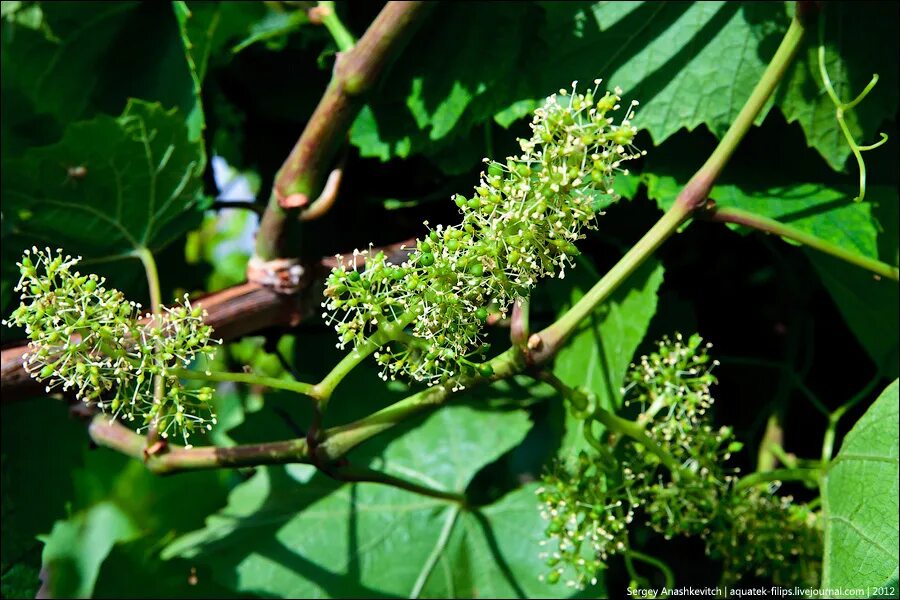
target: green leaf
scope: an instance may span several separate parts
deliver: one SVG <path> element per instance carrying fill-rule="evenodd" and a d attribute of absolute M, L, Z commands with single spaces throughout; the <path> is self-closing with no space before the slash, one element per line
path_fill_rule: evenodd
<path fill-rule="evenodd" d="M 4 90 L 13 89 L 26 98 L 34 113 L 50 115 L 63 124 L 78 119 L 88 110 L 92 96 L 106 71 L 101 67 L 115 41 L 120 28 L 138 4 L 134 2 L 96 2 L 84 3 L 62 2 L 58 3 L 42 3 L 43 27 L 37 30 L 17 22 L 4 24 L 2 50 L 2 66 Z"/>
<path fill-rule="evenodd" d="M 900 349 L 898 307 L 900 303 L 900 290 L 896 281 L 878 278 L 866 271 L 827 255 L 812 251 L 807 251 L 811 261 L 848 325 L 870 356 L 884 377 L 896 377 L 900 366 Z"/>
<path fill-rule="evenodd" d="M 545 2 L 525 7 L 503 3 L 479 7 L 479 19 L 473 24 L 464 5 L 440 7 L 398 61 L 383 90 L 357 120 L 351 139 L 364 155 L 387 159 L 421 152 L 441 163 L 441 148 L 465 140 L 474 126 L 494 116 L 505 127 L 530 113 L 548 95 L 576 80 L 584 85 L 599 77 L 610 87 L 621 86 L 627 98 L 641 101 L 634 124 L 649 132 L 657 146 L 681 128 L 692 130 L 703 124 L 719 138 L 734 119 L 759 80 L 789 24 L 787 10 L 775 3 L 739 4 L 719 2 L 686 3 Z M 847 115 L 849 127 L 860 143 L 873 143 L 879 126 L 897 110 L 897 39 L 891 30 L 896 16 L 888 6 L 867 5 L 860 7 L 839 6 L 827 13 L 828 70 L 839 94 L 848 101 L 864 88 L 875 71 L 882 80 L 861 105 Z M 810 145 L 816 148 L 834 169 L 841 169 L 850 151 L 834 118 L 834 107 L 822 90 L 816 55 L 817 38 L 813 24 L 795 67 L 790 71 L 775 101 L 790 122 L 798 121 Z M 442 56 L 440 66 L 429 68 L 430 44 L 457 49 Z M 473 165 L 484 145 L 463 144 L 468 163 Z M 869 51 L 872 38 L 883 44 L 878 53 Z M 757 121 L 766 118 L 767 106 Z"/>
<path fill-rule="evenodd" d="M 569 386 L 583 387 L 596 394 L 599 405 L 609 409 L 617 409 L 621 403 L 621 385 L 636 350 L 643 339 L 657 306 L 657 292 L 663 280 L 663 265 L 652 259 L 645 263 L 605 302 L 583 323 L 557 355 L 553 372 Z M 566 279 L 569 288 L 567 302 L 561 302 L 563 312 L 582 297 L 599 278 L 599 274 L 587 260 L 580 260 L 578 266 Z M 560 456 L 568 456 L 587 446 L 582 433 L 584 421 L 573 417 L 566 411 L 565 432 L 560 448 Z"/>
<path fill-rule="evenodd" d="M 297 7 L 293 10 L 275 9 L 268 6 L 269 10 L 255 18 L 246 29 L 245 37 L 232 48 L 231 52 L 235 54 L 256 43 L 265 42 L 270 49 L 279 50 L 286 46 L 288 36 L 294 33 L 303 26 L 310 22 L 306 11 L 303 7 Z"/>
<path fill-rule="evenodd" d="M 199 142 L 189 143 L 186 125 L 176 109 L 166 111 L 159 105 L 134 100 L 118 119 L 104 116 L 70 125 L 60 143 L 30 150 L 22 159 L 4 165 L 3 191 L 5 216 L 9 218 L 13 232 L 30 236 L 93 260 L 109 260 L 131 256 L 134 250 L 144 247 L 157 250 L 195 224 L 196 218 L 186 213 L 199 195 L 202 154 Z M 74 168 L 84 169 L 73 175 Z"/>
<path fill-rule="evenodd" d="M 523 76 L 529 81 L 533 99 L 552 92 L 576 79 L 586 84 L 599 77 L 610 87 L 621 86 L 627 98 L 641 101 L 634 124 L 650 133 L 657 145 L 682 128 L 691 130 L 703 124 L 720 137 L 737 114 L 761 75 L 787 22 L 782 6 L 766 3 L 739 5 L 723 2 L 679 3 L 632 3 L 598 2 L 589 6 L 579 3 L 542 3 L 546 12 L 546 23 L 540 36 L 546 45 L 538 57 L 538 65 Z M 523 114 L 521 104 L 517 110 L 499 115 L 498 120 L 504 124 Z"/>
<path fill-rule="evenodd" d="M 184 52 L 193 85 L 194 104 L 187 118 L 190 135 L 192 140 L 200 138 L 206 125 L 202 97 L 203 83 L 213 59 L 223 60 L 221 52 L 231 38 L 243 36 L 258 26 L 270 14 L 263 3 L 203 2 L 189 2 L 179 1 L 172 4 L 177 21 Z M 305 20 L 305 12 L 300 9 L 289 14 L 301 14 Z"/>
<path fill-rule="evenodd" d="M 858 190 L 854 185 L 828 184 L 788 180 L 785 173 L 773 171 L 762 181 L 752 167 L 738 163 L 726 173 L 726 178 L 712 188 L 708 196 L 722 207 L 735 207 L 769 217 L 869 258 L 875 258 L 892 265 L 898 265 L 898 198 L 895 186 L 870 185 L 866 202 L 853 202 Z M 892 379 L 898 372 L 898 343 L 900 294 L 896 282 L 877 278 L 867 271 L 814 250 L 807 250 L 807 254 L 848 325 L 885 376 Z M 641 177 L 647 188 L 647 194 L 664 210 L 670 206 L 688 178 L 688 159 L 664 147 L 654 153 Z M 729 225 L 732 229 L 744 234 L 755 232 L 745 227 Z M 694 157 L 695 165 L 703 161 Z"/>
<path fill-rule="evenodd" d="M 511 81 L 524 72 L 522 61 L 535 34 L 541 10 L 534 4 L 482 3 L 478 5 L 478 19 L 472 19 L 471 6 L 449 3 L 437 5 L 393 67 L 384 84 L 358 117 L 351 131 L 351 142 L 359 148 L 362 156 L 379 158 L 406 157 L 414 153 L 425 153 L 449 172 L 461 172 L 481 159 L 485 144 L 464 144 L 454 152 L 440 153 L 466 137 L 474 125 L 488 120 L 508 102 L 512 88 L 502 83 Z M 453 48 L 452 52 L 433 53 L 432 48 Z"/>
<path fill-rule="evenodd" d="M 419 595 L 427 598 L 548 598 L 561 597 L 570 592 L 562 584 L 550 585 L 542 582 L 539 576 L 547 572 L 546 560 L 540 558 L 540 542 L 545 539 L 546 522 L 540 517 L 535 495 L 536 484 L 530 484 L 507 495 L 484 509 L 461 512 L 445 545 L 439 553 L 433 569 L 423 586 Z M 607 597 L 602 584 L 587 589 L 588 597 Z"/>
<path fill-rule="evenodd" d="M 845 437 L 840 451 L 829 467 L 821 483 L 825 520 L 825 542 L 823 576 L 823 589 L 847 589 L 880 586 L 898 576 L 898 531 L 898 447 L 900 443 L 898 428 L 898 394 L 900 383 L 896 380 L 890 384 Z"/>
<path fill-rule="evenodd" d="M 64 521 L 58 521 L 45 541 L 43 560 L 47 576 L 47 585 L 51 598 L 90 598 L 101 564 L 115 544 L 134 538 L 138 532 L 125 514 L 111 503 L 99 503 L 85 513 Z"/>
<path fill-rule="evenodd" d="M 81 465 L 86 444 L 83 426 L 69 417 L 67 406 L 57 400 L 48 398 L 35 398 L 24 402 L 4 403 L 2 410 L 2 494 L 2 536 L 0 540 L 0 567 L 4 573 L 15 564 L 22 564 L 39 570 L 41 545 L 35 538 L 36 533 L 49 531 L 56 520 L 66 517 L 66 502 L 74 493 L 72 473 Z M 4 597 L 22 597 L 22 594 L 4 594 Z M 32 581 L 36 589 L 39 580 L 35 577 Z"/>
<path fill-rule="evenodd" d="M 31 598 L 36 597 L 40 582 L 40 574 L 39 569 L 31 565 L 21 563 L 17 563 L 4 570 L 0 582 L 0 594 L 5 598 Z"/>
<path fill-rule="evenodd" d="M 763 3 L 740 5 L 721 2 L 685 3 L 546 2 L 534 4 L 492 3 L 479 5 L 479 18 L 472 21 L 467 5 L 453 4 L 438 7 L 394 67 L 384 87 L 357 120 L 351 138 L 364 156 L 391 157 L 420 153 L 440 159 L 440 148 L 465 139 L 476 125 L 495 117 L 503 127 L 528 114 L 548 95 L 577 81 L 590 86 L 595 78 L 604 78 L 604 85 L 622 87 L 627 98 L 642 102 L 635 123 L 650 132 L 657 145 L 681 128 L 692 129 L 703 124 L 721 136 L 755 86 L 789 21 L 782 6 Z M 485 145 L 464 144 L 464 150 L 473 165 Z M 434 63 L 433 47 L 454 48 Z"/>
<path fill-rule="evenodd" d="M 204 529 L 180 538 L 165 550 L 164 557 L 180 556 L 209 564 L 222 583 L 240 592 L 294 597 L 405 597 L 415 592 L 443 597 L 493 594 L 484 588 L 465 587 L 463 571 L 473 565 L 475 581 L 482 583 L 492 569 L 508 569 L 514 584 L 495 577 L 494 587 L 508 595 L 525 588 L 530 594 L 547 593 L 536 580 L 538 546 L 534 543 L 543 528 L 532 496 L 529 518 L 517 518 L 516 513 L 524 510 L 527 495 L 512 497 L 479 513 L 470 513 L 453 504 L 379 484 L 340 485 L 315 473 L 311 467 L 297 466 L 263 470 L 233 491 L 227 509 L 209 518 Z M 367 444 L 353 458 L 367 460 L 376 468 L 422 485 L 462 493 L 479 468 L 491 462 L 521 441 L 531 425 L 523 411 L 487 412 L 462 405 L 445 407 L 419 424 L 406 425 L 383 449 Z M 458 575 L 455 582 L 445 579 L 446 561 Z M 248 556 L 246 547 L 257 549 Z"/>
<path fill-rule="evenodd" d="M 894 118 L 898 105 L 898 38 L 896 34 L 897 11 L 892 6 L 879 3 L 845 4 L 839 3 L 830 6 L 822 12 L 827 25 L 825 40 L 827 72 L 838 97 L 844 102 L 852 101 L 865 87 L 876 72 L 881 80 L 862 102 L 853 109 L 845 112 L 845 121 L 858 144 L 865 145 L 878 141 L 878 132 L 886 120 Z M 778 103 L 789 122 L 799 122 L 809 145 L 819 152 L 833 169 L 842 170 L 851 151 L 835 117 L 835 106 L 827 94 L 819 72 L 817 27 L 813 24 L 798 55 L 795 65 L 786 77 L 778 95 Z"/>
<path fill-rule="evenodd" d="M 205 118 L 202 97 L 202 82 L 205 76 L 208 63 L 212 38 L 218 25 L 217 14 L 217 3 L 208 3 L 203 5 L 207 10 L 197 7 L 192 11 L 186 2 L 177 1 L 172 4 L 179 27 L 179 31 L 184 47 L 185 56 L 193 84 L 194 105 L 187 118 L 189 136 L 192 140 L 201 139 L 205 125 Z"/>
<path fill-rule="evenodd" d="M 75 482 L 75 493 L 71 501 L 74 508 L 81 508 L 83 516 L 102 504 L 114 506 L 125 515 L 138 533 L 129 543 L 115 546 L 103 562 L 94 592 L 94 597 L 120 598 L 135 594 L 136 590 L 152 589 L 156 596 L 178 598 L 200 595 L 219 597 L 224 590 L 214 585 L 208 576 L 200 576 L 198 584 L 188 584 L 191 565 L 181 561 L 162 562 L 158 558 L 159 549 L 174 537 L 201 526 L 205 517 L 225 504 L 229 481 L 240 480 L 236 474 L 225 471 L 192 472 L 171 478 L 161 478 L 147 470 L 143 463 L 104 449 L 85 453 L 84 468 L 73 470 L 70 476 Z M 80 543 L 89 543 L 83 537 Z"/>
<path fill-rule="evenodd" d="M 49 39 L 53 39 L 53 34 L 45 22 L 43 12 L 39 3 L 35 2 L 24 2 L 16 0 L 4 0 L 0 5 L 0 19 L 30 29 L 42 31 L 45 36 Z"/>

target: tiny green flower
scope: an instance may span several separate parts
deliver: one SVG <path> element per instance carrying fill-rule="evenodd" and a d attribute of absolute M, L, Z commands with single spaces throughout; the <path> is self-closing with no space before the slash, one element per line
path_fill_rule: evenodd
<path fill-rule="evenodd" d="M 24 357 L 25 369 L 36 379 L 47 382 L 46 392 L 73 390 L 77 398 L 126 421 L 137 421 L 143 430 L 154 419 L 163 438 L 177 432 L 188 442 L 189 434 L 198 429 L 208 429 L 216 422 L 210 403 L 210 389 L 188 390 L 170 370 L 174 367 L 187 367 L 200 354 L 211 358 L 220 341 L 211 339 L 212 328 L 204 323 L 205 311 L 191 305 L 187 297 L 173 307 L 165 307 L 161 315 L 141 314 L 141 305 L 127 300 L 119 290 L 105 288 L 105 280 L 93 274 L 84 275 L 72 269 L 82 259 L 45 249 L 26 250 L 19 266 L 21 276 L 15 288 L 23 300 L 4 324 L 23 327 L 30 340 L 29 351 Z M 154 403 L 154 376 L 162 376 L 167 391 L 159 404 Z"/>
<path fill-rule="evenodd" d="M 552 96 L 533 114 L 531 138 L 519 140 L 521 153 L 502 162 L 485 159 L 487 166 L 471 198 L 456 194 L 452 199 L 462 213 L 462 222 L 457 226 L 431 228 L 426 239 L 418 240 L 403 265 L 393 265 L 380 253 L 354 251 L 352 263 L 336 267 L 328 278 L 323 317 L 334 326 L 339 336 L 338 347 L 363 344 L 380 326 L 405 318 L 410 336 L 380 353 L 383 379 L 404 375 L 431 385 L 455 378 L 474 373 L 472 351 L 480 346 L 489 304 L 504 317 L 515 300 L 526 297 L 537 281 L 545 277 L 563 277 L 579 252 L 574 244 L 584 236 L 583 230 L 595 227 L 597 197 L 614 196 L 613 181 L 626 162 L 644 154 L 631 145 L 637 130 L 632 124 L 634 101 L 618 124 L 607 114 L 619 108 L 621 89 L 598 96 L 599 79 L 593 89 L 579 94 L 575 86 Z"/>
<path fill-rule="evenodd" d="M 551 550 L 542 554 L 551 570 L 545 578 L 552 583 L 568 573 L 567 585 L 580 589 L 593 580 L 610 556 L 627 548 L 629 527 L 639 514 L 648 526 L 667 539 L 677 536 L 700 536 L 706 541 L 707 553 L 724 561 L 724 580 L 731 585 L 747 574 L 770 577 L 776 584 L 816 586 L 822 534 L 814 513 L 788 496 L 777 497 L 772 490 L 738 489 L 735 469 L 725 466 L 732 453 L 742 449 L 729 427 L 712 427 L 710 410 L 714 402 L 709 388 L 716 382 L 711 370 L 719 363 L 709 358 L 706 344 L 698 334 L 685 339 L 680 335 L 660 341 L 656 350 L 632 365 L 622 392 L 626 404 L 637 404 L 642 408 L 635 423 L 681 467 L 674 473 L 663 467 L 660 458 L 633 440 L 621 448 L 597 446 L 597 453 L 582 452 L 574 463 L 557 463 L 543 477 L 538 493 L 542 516 L 549 521 L 546 533 Z"/>

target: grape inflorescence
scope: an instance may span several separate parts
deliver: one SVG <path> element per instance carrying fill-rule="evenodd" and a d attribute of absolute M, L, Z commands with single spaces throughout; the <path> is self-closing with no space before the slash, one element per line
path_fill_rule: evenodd
<path fill-rule="evenodd" d="M 459 225 L 429 227 L 429 234 L 416 242 L 405 262 L 393 265 L 382 252 L 354 251 L 353 262 L 335 267 L 328 279 L 323 317 L 337 329 L 339 347 L 363 345 L 381 325 L 401 321 L 408 334 L 377 352 L 384 380 L 402 375 L 432 385 L 478 370 L 486 349 L 481 331 L 490 311 L 506 317 L 513 302 L 526 297 L 540 278 L 563 276 L 579 252 L 575 243 L 584 237 L 584 230 L 594 228 L 601 197 L 617 197 L 612 183 L 626 162 L 644 154 L 632 146 L 637 129 L 633 124 L 635 100 L 627 107 L 625 116 L 617 123 L 611 114 L 621 108 L 621 89 L 598 95 L 599 79 L 594 88 L 579 94 L 576 84 L 553 95 L 533 115 L 530 138 L 518 140 L 522 152 L 501 162 L 485 159 L 487 167 L 471 196 L 456 195 L 453 200 L 463 215 Z"/>

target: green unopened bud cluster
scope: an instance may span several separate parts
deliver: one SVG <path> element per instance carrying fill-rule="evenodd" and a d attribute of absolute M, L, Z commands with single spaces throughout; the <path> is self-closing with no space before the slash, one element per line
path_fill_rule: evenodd
<path fill-rule="evenodd" d="M 623 393 L 625 404 L 638 404 L 642 409 L 634 423 L 678 466 L 674 471 L 667 468 L 658 453 L 649 451 L 646 444 L 627 437 L 627 443 L 598 447 L 594 440 L 595 453 L 582 452 L 576 460 L 554 465 L 543 478 L 543 485 L 537 490 L 543 517 L 548 520 L 546 544 L 551 547 L 542 554 L 549 568 L 546 580 L 555 582 L 566 576 L 568 585 L 578 589 L 595 580 L 610 555 L 627 550 L 629 527 L 639 514 L 643 523 L 668 539 L 678 535 L 703 537 L 709 555 L 723 561 L 725 582 L 736 582 L 746 573 L 769 578 L 778 585 L 815 585 L 821 548 L 821 532 L 814 513 L 805 506 L 794 504 L 792 497 L 774 495 L 776 486 L 766 490 L 735 487 L 737 470 L 725 466 L 732 454 L 742 448 L 729 427 L 713 428 L 709 413 L 714 401 L 709 389 L 716 381 L 710 370 L 718 363 L 707 356 L 708 345 L 697 334 L 686 340 L 677 334 L 674 341 L 665 337 L 655 351 L 630 367 Z"/>
<path fill-rule="evenodd" d="M 535 491 L 540 501 L 541 515 L 548 523 L 546 530 L 547 539 L 540 542 L 544 548 L 540 554 L 549 571 L 538 578 L 554 584 L 560 581 L 569 570 L 572 574 L 566 581 L 566 585 L 579 590 L 597 583 L 598 574 L 610 556 L 622 552 L 628 545 L 628 527 L 633 521 L 639 498 L 633 494 L 634 479 L 624 477 L 585 452 L 581 452 L 572 465 L 557 464 L 542 477 L 542 485 Z"/>
<path fill-rule="evenodd" d="M 477 372 L 483 349 L 481 331 L 491 309 L 506 316 L 513 301 L 525 297 L 540 278 L 558 275 L 561 279 L 579 253 L 574 243 L 584 237 L 583 229 L 595 227 L 595 204 L 599 197 L 615 195 L 612 182 L 624 163 L 642 154 L 631 145 L 638 130 L 632 124 L 634 101 L 618 125 L 610 114 L 619 108 L 621 89 L 598 97 L 597 88 L 579 94 L 574 83 L 570 94 L 566 89 L 554 94 L 533 114 L 531 138 L 519 140 L 522 153 L 500 162 L 486 160 L 487 166 L 472 197 L 456 196 L 454 200 L 464 216 L 460 225 L 430 229 L 428 236 L 417 241 L 405 262 L 395 266 L 382 253 L 354 252 L 353 263 L 335 268 L 328 279 L 324 318 L 334 325 L 339 337 L 338 347 L 364 344 L 377 328 L 393 321 L 412 328 L 409 336 L 398 340 L 401 346 L 382 349 L 377 357 L 382 366 L 382 377 L 388 379 L 403 374 L 432 385 L 455 375 Z"/>
<path fill-rule="evenodd" d="M 742 447 L 729 427 L 713 428 L 708 411 L 714 403 L 710 388 L 716 381 L 711 371 L 719 362 L 710 359 L 707 350 L 712 346 L 695 333 L 687 341 L 678 333 L 674 341 L 664 337 L 658 344 L 658 350 L 640 359 L 639 363 L 631 366 L 622 392 L 625 406 L 639 402 L 642 409 L 637 421 L 643 424 L 648 435 L 663 447 L 682 467 L 676 475 L 668 473 L 656 455 L 649 453 L 639 444 L 628 445 L 623 452 L 622 464 L 626 467 L 645 476 L 644 500 L 648 523 L 667 538 L 677 535 L 698 535 L 704 532 L 706 523 L 734 479 L 734 474 L 724 470 L 723 463 Z"/>
<path fill-rule="evenodd" d="M 173 366 L 188 366 L 199 355 L 212 356 L 219 341 L 209 339 L 213 329 L 204 323 L 205 312 L 198 307 L 192 307 L 187 297 L 174 307 L 166 307 L 161 315 L 141 314 L 141 304 L 126 300 L 121 291 L 106 288 L 104 279 L 94 274 L 83 275 L 72 268 L 81 260 L 46 248 L 26 250 L 19 266 L 21 276 L 15 288 L 23 300 L 4 324 L 23 327 L 30 340 L 29 351 L 24 357 L 25 369 L 36 379 L 47 382 L 46 391 L 74 391 L 77 398 L 125 420 L 138 422 L 141 430 L 154 423 L 163 438 L 174 432 L 180 432 L 186 443 L 190 434 L 198 428 L 209 429 L 216 421 L 211 409 L 212 388 L 187 389 L 170 371 Z M 163 377 L 166 389 L 160 403 L 154 402 L 154 378 Z"/>
<path fill-rule="evenodd" d="M 774 584 L 785 587 L 796 586 L 814 588 L 819 584 L 823 546 L 823 533 L 819 515 L 804 504 L 795 503 L 791 495 L 775 495 L 777 482 L 768 487 L 756 487 L 731 493 L 723 499 L 723 504 L 708 528 L 706 553 L 710 556 L 723 562 L 723 584 L 730 586 L 735 585 L 746 575 L 770 579 Z"/>

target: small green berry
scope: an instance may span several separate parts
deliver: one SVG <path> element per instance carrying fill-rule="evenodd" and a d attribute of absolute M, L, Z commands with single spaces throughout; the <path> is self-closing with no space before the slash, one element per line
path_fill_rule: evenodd
<path fill-rule="evenodd" d="M 492 367 L 489 363 L 481 363 L 478 367 L 478 373 L 483 377 L 490 377 L 494 375 L 494 371 Z"/>

